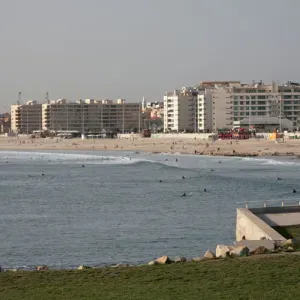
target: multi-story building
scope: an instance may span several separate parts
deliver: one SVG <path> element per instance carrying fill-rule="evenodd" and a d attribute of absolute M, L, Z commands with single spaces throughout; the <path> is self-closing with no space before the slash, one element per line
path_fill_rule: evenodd
<path fill-rule="evenodd" d="M 283 85 L 279 85 L 275 82 L 272 82 L 272 84 L 266 85 L 261 81 L 250 85 L 241 85 L 233 88 L 232 92 L 234 99 L 234 121 L 239 121 L 246 117 L 249 121 L 249 126 L 251 122 L 251 117 L 259 117 L 270 118 L 274 117 L 281 118 L 286 118 L 293 122 L 294 129 L 297 129 L 300 125 L 300 84 L 291 82 L 290 81 Z"/>
<path fill-rule="evenodd" d="M 247 117 L 250 121 L 252 117 L 258 116 L 263 117 L 278 117 L 280 114 L 280 95 L 278 92 L 278 85 L 274 82 L 270 85 L 266 85 L 262 82 L 257 82 L 250 85 L 243 84 L 232 88 L 233 102 L 233 121 L 239 121 Z"/>
<path fill-rule="evenodd" d="M 184 131 L 192 132 L 197 130 L 197 97 L 198 93 L 195 89 L 191 88 L 183 88 L 180 90 L 175 90 L 170 93 L 165 93 L 164 100 L 164 132 L 173 131 L 179 132 Z"/>
<path fill-rule="evenodd" d="M 9 133 L 11 129 L 11 115 L 8 113 L 3 113 L 5 114 L 0 114 L 0 132 L 1 134 L 5 133 Z"/>
<path fill-rule="evenodd" d="M 294 82 L 288 81 L 287 83 L 278 87 L 279 97 L 281 100 L 281 106 L 280 111 L 281 109 L 280 115 L 292 121 L 293 123 L 294 130 L 298 129 L 300 126 L 300 84 Z"/>
<path fill-rule="evenodd" d="M 250 127 L 252 119 L 258 120 L 262 118 L 268 118 L 274 121 L 274 118 L 284 119 L 285 118 L 293 122 L 294 129 L 300 128 L 300 84 L 290 81 L 283 85 L 273 82 L 270 84 L 265 84 L 261 81 L 250 84 L 242 84 L 238 81 L 223 81 L 219 82 L 203 82 L 193 88 L 185 88 L 170 93 L 166 93 L 164 97 L 164 115 L 165 113 L 164 128 L 165 131 L 174 131 L 215 132 L 219 129 L 224 128 L 232 129 L 233 123 L 247 119 Z"/>
<path fill-rule="evenodd" d="M 164 132 L 172 131 L 205 132 L 210 132 L 215 130 L 218 128 L 231 128 L 233 124 L 231 113 L 232 107 L 232 96 L 229 90 L 225 88 L 200 85 L 194 88 L 183 88 L 180 91 L 176 90 L 172 93 L 166 93 L 164 97 Z"/>
<path fill-rule="evenodd" d="M 26 132 L 30 133 L 37 130 L 64 131 L 71 131 L 99 133 L 104 130 L 107 131 L 115 131 L 126 132 L 139 130 L 141 123 L 141 107 L 139 103 L 126 103 L 124 99 L 120 99 L 115 102 L 111 100 L 96 100 L 90 99 L 77 101 L 76 103 L 70 103 L 65 99 L 59 99 L 43 104 L 12 105 L 12 114 L 14 114 L 14 125 L 11 130 L 18 132 Z M 35 114 L 30 113 L 30 106 L 39 107 Z"/>
<path fill-rule="evenodd" d="M 37 101 L 32 101 L 32 100 L 22 105 L 16 104 L 18 105 L 11 105 L 11 129 L 13 132 L 24 133 L 29 134 L 36 130 L 42 130 L 42 104 L 38 104 Z"/>

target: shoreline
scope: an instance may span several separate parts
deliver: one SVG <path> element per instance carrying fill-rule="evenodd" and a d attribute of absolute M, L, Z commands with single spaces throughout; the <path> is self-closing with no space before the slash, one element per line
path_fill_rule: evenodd
<path fill-rule="evenodd" d="M 126 139 L 101 139 L 97 140 L 65 139 L 45 139 L 39 138 L 35 139 L 31 139 L 27 137 L 17 138 L 10 138 L 0 137 L 0 151 L 68 151 L 126 151 L 156 154 L 166 153 L 170 155 L 178 154 L 207 156 L 228 157 L 267 157 L 278 156 L 295 157 L 300 156 L 300 141 L 294 140 L 289 140 L 281 143 L 268 140 L 240 140 L 236 141 L 230 140 L 218 140 L 214 142 L 209 142 L 201 140 L 190 139 L 156 138 L 139 138 L 134 140 Z"/>

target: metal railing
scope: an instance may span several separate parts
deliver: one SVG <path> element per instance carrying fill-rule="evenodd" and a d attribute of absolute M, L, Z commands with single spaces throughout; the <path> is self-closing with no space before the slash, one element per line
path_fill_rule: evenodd
<path fill-rule="evenodd" d="M 249 205 L 254 204 L 262 204 L 263 207 L 275 207 L 282 206 L 280 207 L 291 206 L 300 206 L 300 199 L 292 199 L 284 200 L 277 199 L 273 200 L 269 200 L 253 201 L 249 201 L 237 202 L 237 204 L 244 204 L 245 206 L 245 208 L 249 208 Z M 269 204 L 273 204 L 272 203 L 277 204 L 274 206 L 275 205 L 270 206 Z M 258 208 L 256 205 L 255 208 Z"/>

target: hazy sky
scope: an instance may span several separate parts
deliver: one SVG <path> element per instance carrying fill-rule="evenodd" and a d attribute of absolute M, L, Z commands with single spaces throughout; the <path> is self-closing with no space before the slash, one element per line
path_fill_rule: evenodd
<path fill-rule="evenodd" d="M 283 81 L 288 80 L 300 80 L 300 0 L 294 0 L 109 0 L 0 0 L 0 53 L 1 57 L 0 72 L 1 87 L 0 92 L 0 112 L 16 101 L 18 92 L 22 92 L 24 100 L 30 99 L 43 100 L 47 91 L 52 99 L 65 97 L 71 100 L 83 98 L 110 99 L 125 98 L 129 101 L 140 101 L 143 95 L 150 100 L 161 100 L 165 91 L 169 91 L 185 85 L 194 85 L 203 80 L 223 80 L 228 79 L 249 82 L 253 79 L 268 81 L 272 79 Z"/>

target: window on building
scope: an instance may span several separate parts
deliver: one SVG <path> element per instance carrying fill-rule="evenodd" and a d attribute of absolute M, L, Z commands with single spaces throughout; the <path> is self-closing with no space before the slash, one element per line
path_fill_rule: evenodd
<path fill-rule="evenodd" d="M 259 99 L 266 99 L 266 96 L 262 95 L 260 95 L 256 98 Z"/>
<path fill-rule="evenodd" d="M 234 105 L 238 105 L 238 101 L 234 101 Z"/>
<path fill-rule="evenodd" d="M 243 100 L 244 98 L 244 96 L 240 96 L 240 100 Z"/>
<path fill-rule="evenodd" d="M 246 105 L 249 105 L 250 103 L 250 101 L 246 101 Z"/>
<path fill-rule="evenodd" d="M 256 96 L 251 96 L 251 99 L 256 99 Z"/>

